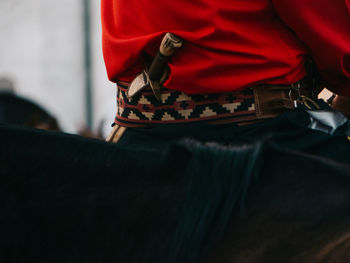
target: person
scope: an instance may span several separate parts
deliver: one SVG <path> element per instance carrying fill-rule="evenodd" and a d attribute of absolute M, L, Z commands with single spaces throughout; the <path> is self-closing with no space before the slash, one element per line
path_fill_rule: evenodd
<path fill-rule="evenodd" d="M 335 96 L 332 102 L 332 107 L 336 110 L 340 111 L 341 112 L 346 116 L 349 118 L 350 118 L 350 98 L 348 97 L 342 96 L 336 95 L 338 96 Z"/>
<path fill-rule="evenodd" d="M 28 99 L 8 92 L 0 92 L 0 123 L 13 124 L 11 125 L 24 126 L 39 129 L 53 131 L 61 131 L 57 120 L 43 108 L 39 105 Z"/>
<path fill-rule="evenodd" d="M 192 219 L 180 225 L 186 239 L 195 245 L 196 250 L 182 242 L 175 242 L 174 257 L 168 254 L 165 260 L 148 260 L 146 256 L 152 255 L 152 248 L 162 251 L 154 242 L 155 234 L 145 235 L 144 242 L 152 245 L 141 254 L 144 262 L 288 262 L 316 262 L 331 258 L 338 262 L 349 262 L 349 253 L 343 255 L 339 248 L 348 247 L 333 233 L 345 233 L 338 226 L 347 224 L 337 220 L 328 223 L 323 216 L 313 225 L 310 220 L 316 213 L 346 216 L 349 210 L 336 206 L 332 200 L 345 200 L 334 187 L 325 183 L 321 176 L 323 172 L 332 178 L 348 178 L 350 123 L 345 117 L 331 110 L 326 103 L 317 99 L 317 93 L 324 87 L 341 96 L 334 99 L 335 106 L 350 98 L 350 0 L 207 0 L 151 1 L 129 0 L 102 0 L 103 52 L 109 79 L 117 84 L 117 111 L 113 130 L 107 140 L 116 143 L 115 148 L 125 151 L 116 156 L 120 161 L 117 173 L 138 183 L 140 196 L 144 196 L 152 189 L 156 189 L 158 198 L 161 183 L 155 180 L 153 169 L 161 171 L 168 187 L 176 185 L 179 178 L 189 189 L 185 196 L 196 195 L 182 215 Z M 222 227 L 222 233 L 206 234 L 203 226 L 208 220 L 209 210 L 216 198 L 220 198 L 218 211 L 226 211 L 222 208 L 240 192 L 228 189 L 228 185 L 243 186 L 249 180 L 255 181 L 255 187 L 242 187 L 252 194 L 241 198 L 238 205 L 244 215 L 254 215 L 245 206 L 256 205 L 263 216 L 247 220 L 236 211 L 226 214 L 234 231 Z M 298 231 L 309 237 L 308 245 L 320 246 L 320 235 L 311 236 L 316 232 L 325 233 L 332 230 L 334 243 L 319 250 L 294 247 L 306 238 L 295 239 Z M 182 44 L 171 57 L 159 55 L 162 39 L 171 32 Z M 213 260 L 199 260 L 208 246 L 202 245 L 213 237 L 218 240 L 211 254 Z M 141 178 L 149 177 L 158 184 L 152 188 L 132 173 L 138 164 L 142 164 Z M 267 208 L 262 206 L 268 202 L 250 198 L 260 190 L 265 182 L 269 187 L 261 196 L 272 198 Z M 161 78 L 153 78 L 155 61 L 167 60 Z M 330 194 L 321 199 L 315 192 L 321 184 Z M 317 170 L 322 164 L 337 166 L 336 171 Z M 181 195 L 183 191 L 168 191 L 169 200 Z M 134 225 L 126 231 L 131 233 L 144 232 Z M 282 199 L 273 188 L 274 180 L 277 189 L 284 189 Z M 148 216 L 138 216 L 141 223 L 150 221 Z M 152 222 L 158 226 L 160 211 L 155 211 L 157 219 Z M 204 238 L 200 242 L 192 241 L 197 234 Z M 241 176 L 247 169 L 252 172 L 250 177 Z M 141 243 L 132 244 L 128 239 L 131 248 L 139 248 Z M 262 233 L 269 233 L 260 241 L 256 239 Z M 302 211 L 292 210 L 292 206 L 302 206 Z M 283 237 L 275 239 L 273 229 Z M 311 160 L 321 160 L 313 168 Z M 268 219 L 266 211 L 272 211 L 273 217 Z M 160 235 L 168 237 L 168 232 L 164 230 Z M 309 198 L 317 196 L 314 202 L 308 202 Z M 137 251 L 133 250 L 128 255 L 137 255 Z M 243 155 L 242 149 L 252 151 Z M 291 180 L 298 180 L 294 188 Z M 292 231 L 283 226 L 294 226 Z M 197 181 L 192 181 L 192 175 L 196 175 Z M 303 189 L 307 196 L 299 195 Z M 156 208 L 152 200 L 147 202 Z M 201 206 L 202 213 L 195 212 Z M 303 216 L 303 220 L 298 221 L 298 216 Z M 193 155 L 202 156 L 196 160 Z M 301 227 L 307 221 L 307 228 Z M 346 176 L 339 175 L 345 170 Z M 174 173 L 175 169 L 185 169 Z M 217 187 L 221 182 L 225 187 Z M 128 213 L 136 211 L 133 207 Z M 211 226 L 221 225 L 215 222 Z"/>
<path fill-rule="evenodd" d="M 54 131 L 61 131 L 57 119 L 49 113 L 43 108 L 39 105 L 33 101 L 27 98 L 17 95 L 15 91 L 15 86 L 12 80 L 6 77 L 2 77 L 0 80 L 0 123 L 20 126 L 24 126 L 38 129 Z"/>
<path fill-rule="evenodd" d="M 118 106 L 115 122 L 115 128 L 109 139 L 113 141 L 113 136 L 123 133 L 127 127 L 142 127 L 166 124 L 179 124 L 202 122 L 214 124 L 229 123 L 241 125 L 253 123 L 272 118 L 296 106 L 301 98 L 308 98 L 307 107 L 314 106 L 318 91 L 324 87 L 341 96 L 334 101 L 350 97 L 350 0 L 321 0 L 317 1 L 291 0 L 235 0 L 231 1 L 223 0 L 170 1 L 102 0 L 103 50 L 106 67 L 109 79 L 118 85 L 117 100 Z M 154 99 L 151 89 L 147 88 L 131 98 L 127 96 L 128 88 L 131 82 L 150 65 L 150 61 L 155 57 L 162 38 L 166 32 L 171 32 L 183 40 L 183 45 L 171 58 L 167 64 L 166 79 L 161 82 L 161 101 Z M 308 66 L 310 60 L 314 66 Z"/>

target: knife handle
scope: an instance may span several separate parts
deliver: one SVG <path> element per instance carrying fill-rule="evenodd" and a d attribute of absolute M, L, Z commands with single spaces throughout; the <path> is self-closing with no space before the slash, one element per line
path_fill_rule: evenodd
<path fill-rule="evenodd" d="M 152 81 L 159 81 L 170 58 L 175 52 L 178 49 L 182 46 L 183 42 L 183 40 L 173 34 L 168 32 L 164 37 L 161 43 L 159 50 L 154 58 L 148 71 L 149 77 Z"/>
<path fill-rule="evenodd" d="M 159 53 L 160 51 L 160 54 L 166 57 L 169 57 L 173 55 L 177 49 L 179 49 L 182 45 L 183 44 L 183 40 L 175 35 L 169 32 L 168 31 L 164 37 L 161 43 Z"/>

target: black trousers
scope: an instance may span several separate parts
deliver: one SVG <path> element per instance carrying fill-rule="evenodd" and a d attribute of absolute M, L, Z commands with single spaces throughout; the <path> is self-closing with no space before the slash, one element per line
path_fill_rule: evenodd
<path fill-rule="evenodd" d="M 238 126 L 234 124 L 211 125 L 203 123 L 186 124 L 178 125 L 167 125 L 143 128 L 128 128 L 118 143 L 119 145 L 136 149 L 150 148 L 161 149 L 170 144 L 175 144 L 180 141 L 189 140 L 193 140 L 204 143 L 213 142 L 218 144 L 236 146 L 253 144 L 261 141 L 269 143 L 284 149 L 293 150 L 324 157 L 340 161 L 349 162 L 350 158 L 342 153 L 342 149 L 346 151 L 349 149 L 350 141 L 346 139 L 350 134 L 350 126 L 349 121 L 341 127 L 332 135 L 319 131 L 313 130 L 308 127 L 310 120 L 309 114 L 302 110 L 295 110 L 285 113 L 274 119 L 245 126 Z"/>

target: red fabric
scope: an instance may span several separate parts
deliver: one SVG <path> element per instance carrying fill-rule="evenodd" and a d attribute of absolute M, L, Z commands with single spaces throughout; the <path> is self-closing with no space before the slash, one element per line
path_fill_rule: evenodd
<path fill-rule="evenodd" d="M 109 78 L 113 81 L 121 80 L 130 81 L 143 69 L 143 58 L 145 53 L 153 57 L 159 47 L 162 36 L 168 31 L 174 33 L 184 39 L 184 45 L 172 59 L 170 63 L 171 72 L 170 77 L 165 84 L 167 88 L 179 90 L 189 94 L 200 93 L 212 93 L 236 90 L 259 84 L 291 84 L 305 76 L 304 59 L 311 52 L 322 75 L 328 84 L 328 88 L 340 94 L 350 97 L 350 0 L 202 0 L 154 1 L 148 0 L 102 0 L 103 48 L 105 61 Z"/>

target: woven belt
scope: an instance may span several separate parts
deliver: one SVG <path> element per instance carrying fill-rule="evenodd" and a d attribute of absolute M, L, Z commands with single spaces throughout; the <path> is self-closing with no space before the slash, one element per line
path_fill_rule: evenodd
<path fill-rule="evenodd" d="M 223 123 L 233 123 L 243 124 L 274 117 L 285 110 L 293 108 L 289 92 L 292 86 L 261 86 L 254 88 L 250 88 L 240 91 L 235 91 L 227 93 L 223 93 L 203 95 L 189 95 L 179 91 L 162 88 L 161 93 L 161 100 L 158 102 L 150 88 L 144 90 L 140 93 L 131 98 L 127 97 L 126 93 L 129 83 L 122 82 L 118 82 L 117 103 L 118 107 L 115 119 L 115 124 L 126 127 L 142 127 L 151 125 L 168 124 L 180 124 L 194 122 L 206 122 L 214 124 Z"/>

